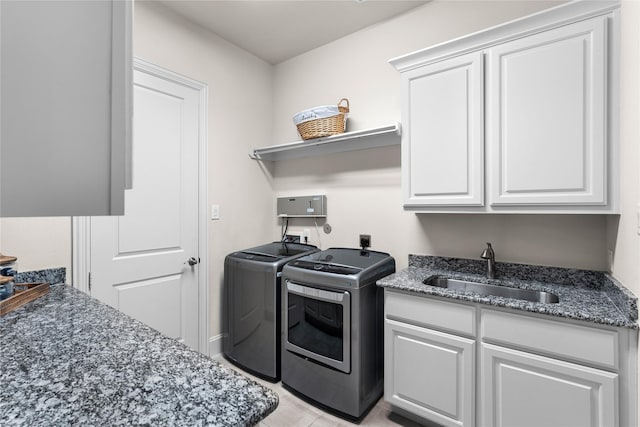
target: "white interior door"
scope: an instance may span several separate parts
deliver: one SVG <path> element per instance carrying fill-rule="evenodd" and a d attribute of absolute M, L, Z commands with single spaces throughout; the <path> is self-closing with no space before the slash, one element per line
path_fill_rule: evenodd
<path fill-rule="evenodd" d="M 118 217 L 91 217 L 90 222 L 90 293 L 94 297 L 143 322 L 172 338 L 177 339 L 198 350 L 199 334 L 199 297 L 198 292 L 199 258 L 198 233 L 199 157 L 199 91 L 175 81 L 136 69 L 134 73 L 134 120 L 132 157 L 133 167 L 133 188 L 125 192 L 125 215 Z"/>

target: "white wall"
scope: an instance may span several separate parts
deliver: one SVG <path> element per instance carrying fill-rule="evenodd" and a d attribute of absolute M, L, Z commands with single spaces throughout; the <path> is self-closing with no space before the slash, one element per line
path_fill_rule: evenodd
<path fill-rule="evenodd" d="M 416 214 L 402 211 L 400 188 L 400 149 L 396 146 L 277 163 L 273 165 L 273 189 L 279 196 L 324 193 L 328 198 L 328 222 L 334 229 L 330 235 L 321 234 L 321 246 L 357 246 L 359 233 L 372 234 L 372 248 L 390 252 L 396 259 L 399 269 L 407 265 L 407 253 L 478 258 L 487 240 L 493 242 L 497 260 L 504 261 L 603 270 L 607 269 L 606 242 L 606 217 L 596 215 L 472 215 Z M 386 62 L 391 58 L 514 19 L 559 4 L 555 2 L 512 2 L 458 1 L 454 2 L 433 2 L 397 18 L 364 30 L 275 66 L 275 95 L 274 144 L 299 139 L 290 117 L 297 111 L 313 106 L 334 103 L 344 96 L 350 99 L 349 131 L 393 123 L 400 120 L 400 75 Z M 314 226 L 309 220 L 294 220 L 289 228 L 296 231 Z M 316 234 L 312 233 L 311 243 L 319 243 Z"/>
<path fill-rule="evenodd" d="M 622 28 L 621 53 L 621 97 L 620 110 L 621 120 L 620 124 L 621 138 L 621 216 L 617 217 L 610 217 L 608 221 L 608 246 L 614 253 L 613 275 L 632 290 L 636 295 L 640 295 L 640 238 L 637 228 L 639 219 L 636 214 L 640 211 L 640 97 L 640 2 L 632 1 L 623 1 L 621 11 Z"/>
<path fill-rule="evenodd" d="M 210 335 L 215 336 L 220 333 L 220 300 L 224 258 L 229 252 L 278 239 L 278 232 L 274 233 L 270 216 L 265 214 L 272 208 L 272 195 L 270 185 L 259 164 L 248 157 L 249 148 L 269 140 L 271 133 L 271 119 L 267 114 L 272 105 L 272 66 L 223 40 L 212 33 L 178 17 L 159 4 L 138 0 L 135 4 L 134 41 L 134 55 L 207 84 L 209 89 L 208 118 L 208 197 L 210 204 L 220 204 L 220 220 L 209 222 L 209 231 Z"/>
<path fill-rule="evenodd" d="M 71 276 L 71 221 L 69 217 L 61 217 L 53 218 L 43 217 L 41 218 L 1 218 L 0 223 L 0 250 L 3 254 L 18 257 L 18 271 L 27 271 L 51 268 L 66 267 L 68 283 Z"/>
<path fill-rule="evenodd" d="M 640 64 L 640 1 L 623 1 L 621 9 L 621 98 L 620 109 L 621 121 L 620 125 L 621 137 L 621 215 L 617 217 L 610 217 L 608 223 L 608 247 L 614 251 L 613 275 L 633 291 L 636 296 L 640 296 L 640 236 L 637 229 L 640 219 L 637 215 L 640 210 Z M 638 382 L 640 382 L 640 361 L 639 359 L 638 374 Z"/>
<path fill-rule="evenodd" d="M 298 111 L 317 105 L 331 104 L 344 97 L 349 98 L 351 105 L 350 125 L 352 129 L 362 129 L 400 120 L 399 91 L 400 84 L 399 75 L 387 61 L 391 58 L 509 21 L 561 3 L 544 1 L 434 1 L 388 21 L 368 28 L 275 66 L 274 107 L 274 143 L 280 143 L 300 139 L 291 123 L 291 117 Z"/>

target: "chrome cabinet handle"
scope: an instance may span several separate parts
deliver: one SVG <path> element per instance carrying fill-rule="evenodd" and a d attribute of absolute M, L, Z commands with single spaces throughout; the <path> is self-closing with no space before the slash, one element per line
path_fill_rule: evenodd
<path fill-rule="evenodd" d="M 190 266 L 193 266 L 199 263 L 199 259 L 197 259 L 194 257 L 190 257 L 187 262 Z"/>

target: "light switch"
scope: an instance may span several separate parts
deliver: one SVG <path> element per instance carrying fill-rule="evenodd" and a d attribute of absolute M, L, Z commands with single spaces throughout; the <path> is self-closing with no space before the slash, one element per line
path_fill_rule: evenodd
<path fill-rule="evenodd" d="M 219 205 L 215 204 L 213 205 L 211 205 L 211 219 L 214 220 L 219 220 L 220 218 L 220 209 Z"/>

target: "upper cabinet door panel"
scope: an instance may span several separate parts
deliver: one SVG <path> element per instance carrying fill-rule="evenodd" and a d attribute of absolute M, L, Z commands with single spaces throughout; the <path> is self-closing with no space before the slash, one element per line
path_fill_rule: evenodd
<path fill-rule="evenodd" d="M 496 46 L 488 50 L 488 138 L 490 150 L 491 205 L 545 204 L 564 205 L 605 205 L 607 184 L 606 90 L 607 86 L 607 22 L 605 17 L 598 17 Z"/>
<path fill-rule="evenodd" d="M 404 199 L 405 205 L 454 205 L 483 206 L 483 53 L 476 52 L 415 69 L 403 74 L 404 95 L 408 98 L 403 101 L 403 121 L 407 127 L 403 133 L 402 150 Z"/>
<path fill-rule="evenodd" d="M 89 1 L 0 1 L 1 65 L 0 196 L 0 216 L 50 216 L 122 214 L 124 209 L 125 159 L 131 131 L 132 93 L 131 1 L 111 0 Z"/>

